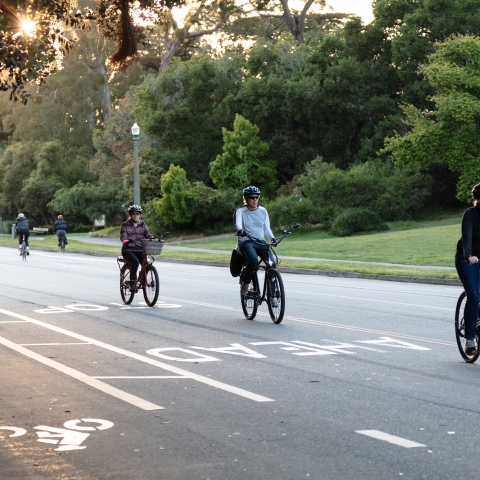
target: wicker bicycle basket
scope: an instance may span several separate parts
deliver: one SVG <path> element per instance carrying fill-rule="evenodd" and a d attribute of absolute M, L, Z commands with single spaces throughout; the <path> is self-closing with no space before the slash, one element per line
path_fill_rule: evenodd
<path fill-rule="evenodd" d="M 157 240 L 141 239 L 142 249 L 143 254 L 146 255 L 160 255 L 162 251 L 164 243 L 162 240 L 156 241 Z"/>

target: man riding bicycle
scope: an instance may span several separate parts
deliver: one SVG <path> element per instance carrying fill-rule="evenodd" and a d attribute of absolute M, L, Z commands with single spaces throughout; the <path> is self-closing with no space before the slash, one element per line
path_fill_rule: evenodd
<path fill-rule="evenodd" d="M 156 238 L 150 232 L 144 221 L 139 218 L 143 210 L 139 205 L 133 205 L 129 207 L 128 211 L 130 218 L 121 225 L 120 239 L 122 242 L 122 255 L 125 260 L 131 267 L 130 274 L 130 291 L 135 292 L 135 286 L 137 275 L 137 271 L 144 258 L 141 247 L 134 244 L 130 239 L 139 244 L 142 238 L 152 239 Z"/>
<path fill-rule="evenodd" d="M 29 229 L 29 222 L 27 217 L 23 213 L 19 213 L 19 214 L 16 220 L 16 227 L 19 245 L 20 255 L 22 255 L 22 242 L 25 241 L 26 247 L 27 255 L 29 255 L 29 245 L 28 240 L 30 232 Z"/>
<path fill-rule="evenodd" d="M 54 225 L 54 232 L 56 233 L 59 247 L 61 246 L 60 241 L 60 240 L 63 236 L 64 239 L 64 244 L 66 245 L 68 244 L 66 236 L 67 228 L 68 230 L 68 225 L 66 221 L 64 219 L 63 215 L 58 215 L 57 220 Z"/>
<path fill-rule="evenodd" d="M 241 295 L 244 296 L 248 294 L 248 287 L 252 280 L 253 275 L 258 263 L 258 255 L 262 258 L 266 258 L 269 252 L 268 248 L 265 241 L 265 236 L 272 240 L 275 244 L 276 240 L 270 227 L 270 222 L 267 210 L 259 205 L 260 190 L 254 186 L 248 186 L 243 190 L 244 206 L 236 209 L 234 215 L 234 219 L 238 237 L 238 248 L 242 255 L 247 258 L 247 263 L 241 285 Z M 276 266 L 273 258 L 270 254 L 270 260 L 272 266 Z M 254 239 L 250 239 L 247 234 Z"/>

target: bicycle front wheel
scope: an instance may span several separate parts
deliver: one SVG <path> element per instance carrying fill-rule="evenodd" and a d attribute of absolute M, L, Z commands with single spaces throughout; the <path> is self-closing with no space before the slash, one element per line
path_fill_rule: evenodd
<path fill-rule="evenodd" d="M 151 265 L 146 267 L 145 278 L 145 283 L 143 288 L 143 292 L 145 300 L 148 306 L 153 306 L 156 304 L 159 294 L 159 278 L 158 273 L 155 267 Z"/>
<path fill-rule="evenodd" d="M 257 299 L 258 295 L 258 277 L 256 271 L 253 276 L 252 280 L 249 285 L 247 295 L 241 297 L 242 309 L 247 320 L 253 320 L 256 315 L 258 307 Z"/>
<path fill-rule="evenodd" d="M 269 313 L 273 322 L 278 325 L 283 320 L 285 308 L 285 295 L 283 283 L 280 273 L 276 270 L 270 269 L 267 275 L 267 302 Z"/>
<path fill-rule="evenodd" d="M 476 351 L 477 351 L 476 355 L 468 356 L 465 351 L 465 330 L 464 313 L 466 301 L 466 294 L 467 293 L 463 292 L 458 299 L 455 316 L 455 330 L 457 345 L 461 355 L 464 360 L 468 363 L 474 363 L 478 358 L 480 353 L 479 350 L 479 342 L 480 326 L 477 318 L 476 336 L 475 334 Z"/>
<path fill-rule="evenodd" d="M 124 264 L 120 272 L 120 289 L 121 297 L 124 303 L 128 305 L 133 301 L 134 296 L 134 292 L 130 292 L 129 276 L 130 278 L 130 267 L 128 264 Z"/>

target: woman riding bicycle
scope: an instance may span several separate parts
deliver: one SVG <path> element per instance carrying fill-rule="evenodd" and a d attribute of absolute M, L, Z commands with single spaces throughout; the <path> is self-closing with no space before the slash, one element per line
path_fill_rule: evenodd
<path fill-rule="evenodd" d="M 19 214 L 16 220 L 16 225 L 20 254 L 21 256 L 22 244 L 24 239 L 26 246 L 27 255 L 29 255 L 29 245 L 28 240 L 30 232 L 29 229 L 29 222 L 27 217 L 23 213 L 19 213 Z"/>
<path fill-rule="evenodd" d="M 66 221 L 64 219 L 63 215 L 58 215 L 57 219 L 55 222 L 54 227 L 54 231 L 57 237 L 59 247 L 61 246 L 60 242 L 62 237 L 63 239 L 64 237 L 64 244 L 67 245 L 68 244 L 66 236 L 68 225 Z"/>
<path fill-rule="evenodd" d="M 134 292 L 137 275 L 138 266 L 143 262 L 143 255 L 141 246 L 135 245 L 130 239 L 140 244 L 140 240 L 144 238 L 151 239 L 155 238 L 150 232 L 144 221 L 140 219 L 142 208 L 138 205 L 133 205 L 128 208 L 128 211 L 130 218 L 122 224 L 120 235 L 120 239 L 122 242 L 122 255 L 125 260 L 131 266 L 130 275 L 130 291 Z"/>
<path fill-rule="evenodd" d="M 466 341 L 465 350 L 466 355 L 472 356 L 477 354 L 477 348 L 475 340 L 478 311 L 480 300 L 479 285 L 480 287 L 480 266 L 479 262 L 480 254 L 480 184 L 476 184 L 472 190 L 473 202 L 474 206 L 467 209 L 464 214 L 462 221 L 462 235 L 457 245 L 457 251 L 455 257 L 455 265 L 460 279 L 464 287 L 467 297 L 464 313 L 465 329 L 465 337 Z"/>
<path fill-rule="evenodd" d="M 258 263 L 258 256 L 264 259 L 269 251 L 264 240 L 265 236 L 269 238 L 274 242 L 276 241 L 270 227 L 270 222 L 267 210 L 259 205 L 260 190 L 254 186 L 248 186 L 243 190 L 244 206 L 236 209 L 234 214 L 235 224 L 238 235 L 238 248 L 242 254 L 247 259 L 247 263 L 241 285 L 241 295 L 247 295 L 249 286 Z M 270 259 L 272 266 L 276 266 L 273 258 L 270 254 Z M 247 235 L 247 233 L 255 239 L 251 240 Z"/>

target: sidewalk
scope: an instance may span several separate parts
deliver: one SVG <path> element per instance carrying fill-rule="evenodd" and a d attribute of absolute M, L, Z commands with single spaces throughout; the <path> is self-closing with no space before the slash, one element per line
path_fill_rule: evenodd
<path fill-rule="evenodd" d="M 408 265 L 391 263 L 377 262 L 371 262 L 352 260 L 335 260 L 323 258 L 302 257 L 290 256 L 285 256 L 279 255 L 279 259 L 286 259 L 306 261 L 323 261 L 343 263 L 352 263 L 377 265 L 408 268 L 417 269 L 446 270 L 455 270 L 455 267 Z M 74 240 L 85 243 L 106 245 L 120 247 L 121 245 L 120 240 L 111 238 L 89 237 L 69 235 L 68 238 Z M 194 248 L 179 246 L 170 246 L 166 243 L 163 249 L 167 250 L 188 251 L 205 253 L 230 255 L 232 251 L 206 249 L 200 248 Z"/>

